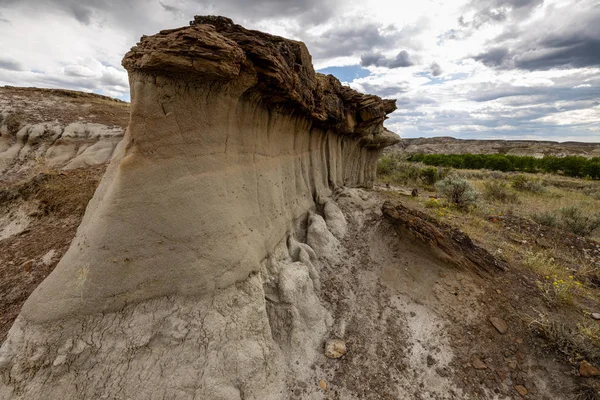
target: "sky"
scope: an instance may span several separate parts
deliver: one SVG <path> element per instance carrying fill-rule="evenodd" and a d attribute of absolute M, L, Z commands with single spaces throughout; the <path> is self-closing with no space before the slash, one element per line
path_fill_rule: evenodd
<path fill-rule="evenodd" d="M 144 35 L 152 35 L 160 30 L 187 25 L 194 15 L 223 15 L 248 28 L 260 30 L 305 42 L 318 72 L 333 74 L 346 84 L 359 91 L 397 99 L 398 110 L 386 121 L 386 126 L 404 137 L 449 136 L 474 139 L 525 139 L 600 142 L 600 0 L 411 0 L 4 0 L 0 1 L 0 85 L 54 87 L 94 92 L 127 100 L 129 96 L 127 73 L 120 65 L 123 55 Z"/>

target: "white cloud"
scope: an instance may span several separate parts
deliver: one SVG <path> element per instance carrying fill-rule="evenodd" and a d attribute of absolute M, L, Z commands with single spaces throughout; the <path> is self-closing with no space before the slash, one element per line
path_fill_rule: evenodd
<path fill-rule="evenodd" d="M 403 136 L 453 135 L 467 137 L 521 137 L 557 139 L 571 137 L 599 140 L 600 65 L 594 65 L 593 57 L 580 58 L 570 66 L 562 55 L 543 47 L 518 55 L 520 62 L 535 67 L 533 71 L 490 67 L 473 58 L 479 55 L 490 65 L 517 48 L 542 43 L 555 32 L 569 32 L 581 28 L 589 46 L 600 42 L 600 29 L 589 22 L 591 0 L 583 0 L 575 7 L 570 0 L 472 0 L 443 1 L 439 0 L 408 1 L 390 0 L 223 0 L 219 2 L 204 0 L 4 0 L 0 24 L 0 83 L 22 86 L 61 87 L 96 92 L 128 99 L 127 74 L 119 64 L 123 56 L 142 34 L 152 34 L 162 29 L 184 26 L 196 14 L 222 14 L 247 27 L 305 41 L 317 68 L 360 65 L 361 58 L 376 54 L 378 58 L 366 63 L 370 76 L 356 79 L 349 84 L 357 90 L 398 98 L 398 110 L 386 123 Z M 566 67 L 545 69 L 542 57 L 548 57 L 553 64 L 567 63 Z M 502 44 L 507 49 L 497 53 L 489 52 L 491 44 Z M 555 34 L 550 45 L 562 45 Z M 544 37 L 536 37 L 537 32 L 546 32 Z"/>

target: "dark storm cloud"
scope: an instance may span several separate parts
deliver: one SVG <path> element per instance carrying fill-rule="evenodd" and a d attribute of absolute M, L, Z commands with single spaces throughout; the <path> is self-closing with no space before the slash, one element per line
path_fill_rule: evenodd
<path fill-rule="evenodd" d="M 92 10 L 85 5 L 76 3 L 71 5 L 70 9 L 76 19 L 81 23 L 85 25 L 89 25 L 91 21 L 92 17 Z"/>
<path fill-rule="evenodd" d="M 164 28 L 183 26 L 193 19 L 193 15 L 222 15 L 232 18 L 234 22 L 252 29 L 265 30 L 273 20 L 280 22 L 285 19 L 291 24 L 290 31 L 294 34 L 294 27 L 298 33 L 294 36 L 322 45 L 323 53 L 336 49 L 334 43 L 346 42 L 349 44 L 340 46 L 346 49 L 354 44 L 360 45 L 361 40 L 366 43 L 373 42 L 380 26 L 373 24 L 340 24 L 321 35 L 310 36 L 306 32 L 311 28 L 327 22 L 337 16 L 342 0 L 322 1 L 318 0 L 186 0 L 8 0 L 0 0 L 0 4 L 5 7 L 19 8 L 23 11 L 42 14 L 61 13 L 69 15 L 84 25 L 97 25 L 118 28 L 131 33 L 133 42 L 143 34 L 152 34 Z M 171 26 L 165 24 L 165 19 L 156 13 L 168 14 Z M 354 33 L 365 37 L 346 36 Z"/>
<path fill-rule="evenodd" d="M 507 83 L 498 84 L 486 83 L 482 83 L 472 86 L 466 94 L 466 98 L 478 102 L 486 102 L 499 99 L 512 98 L 511 101 L 518 101 L 513 98 L 523 97 L 527 99 L 522 103 L 529 104 L 554 104 L 555 102 L 576 101 L 589 102 L 600 99 L 600 77 L 587 77 L 582 74 L 574 74 L 569 76 L 553 78 L 551 85 L 537 86 L 518 86 Z M 582 86 L 580 82 L 587 82 Z"/>
<path fill-rule="evenodd" d="M 157 24 L 157 20 L 148 15 L 149 5 L 159 6 L 156 0 L 0 0 L 0 4 L 6 8 L 13 8 L 30 15 L 42 15 L 47 19 L 49 15 L 58 14 L 65 14 L 70 16 L 75 20 L 84 25 L 96 25 L 122 29 L 134 33 L 139 39 L 140 33 L 150 34 L 166 26 Z"/>
<path fill-rule="evenodd" d="M 437 63 L 435 62 L 430 65 L 431 75 L 435 77 L 440 76 L 443 72 L 441 66 Z"/>
<path fill-rule="evenodd" d="M 502 47 L 494 47 L 496 48 L 491 48 L 473 57 L 474 60 L 482 62 L 485 65 L 491 67 L 498 67 L 509 61 L 509 49 Z"/>
<path fill-rule="evenodd" d="M 0 56 L 0 69 L 2 69 L 12 71 L 22 71 L 25 69 L 21 62 L 8 58 Z"/>
<path fill-rule="evenodd" d="M 378 23 L 367 21 L 355 21 L 351 24 L 344 24 L 336 25 L 322 33 L 317 35 L 313 35 L 300 30 L 294 32 L 300 39 L 306 43 L 312 55 L 317 58 L 327 58 L 345 56 L 350 56 L 370 51 L 374 49 L 388 48 L 394 46 L 401 36 L 401 32 L 382 26 Z"/>
<path fill-rule="evenodd" d="M 355 83 L 354 87 L 355 85 L 361 92 L 371 94 L 377 95 L 384 98 L 395 98 L 408 91 L 410 86 L 408 82 L 404 81 L 391 84 L 378 84 L 367 82 L 363 82 Z"/>
<path fill-rule="evenodd" d="M 511 50 L 501 47 L 492 48 L 479 54 L 473 58 L 490 67 L 511 68 L 530 70 L 546 70 L 556 68 L 572 68 L 595 67 L 600 66 L 600 38 L 582 37 L 577 34 L 570 37 L 552 37 L 541 41 L 534 47 L 524 43 L 522 47 Z"/>
<path fill-rule="evenodd" d="M 164 3 L 165 2 L 159 1 L 159 3 L 163 9 L 164 11 L 172 13 L 177 14 L 181 12 L 178 8 Z"/>
<path fill-rule="evenodd" d="M 165 28 L 153 14 L 151 10 L 160 10 L 177 18 L 177 24 L 187 23 L 195 15 L 209 14 L 229 16 L 237 23 L 251 25 L 260 21 L 272 19 L 290 19 L 302 24 L 304 28 L 320 24 L 335 15 L 340 0 L 327 1 L 315 0 L 231 0 L 227 1 L 213 0 L 191 0 L 187 1 L 161 0 L 32 0 L 25 1 L 18 0 L 2 0 L 0 4 L 6 7 L 19 7 L 33 9 L 37 12 L 61 12 L 70 15 L 76 20 L 85 25 L 110 23 L 129 30 L 150 34 L 157 30 Z"/>
<path fill-rule="evenodd" d="M 371 55 L 394 48 L 403 48 L 415 51 L 421 47 L 417 39 L 419 34 L 429 27 L 429 22 L 428 18 L 421 18 L 416 23 L 404 26 L 400 30 L 396 27 L 358 18 L 350 19 L 331 19 L 332 27 L 321 33 L 317 34 L 308 33 L 306 29 L 296 29 L 292 31 L 293 35 L 307 44 L 309 50 L 315 59 L 367 55 Z M 398 63 L 406 62 L 399 58 Z"/>
<path fill-rule="evenodd" d="M 199 10 L 195 13 L 211 13 L 223 15 L 245 21 L 250 20 L 261 20 L 279 18 L 290 18 L 300 22 L 305 26 L 313 26 L 321 23 L 329 19 L 336 14 L 337 8 L 341 0 L 326 1 L 318 0 L 231 0 L 227 1 L 215 0 L 195 0 L 189 3 L 194 7 L 187 7 L 191 10 Z"/>
<path fill-rule="evenodd" d="M 361 66 L 365 67 L 372 66 L 383 67 L 392 69 L 399 68 L 408 67 L 414 65 L 414 64 L 410 59 L 408 52 L 406 50 L 402 50 L 393 58 L 389 58 L 385 57 L 382 53 L 368 53 L 361 56 Z"/>
<path fill-rule="evenodd" d="M 541 49 L 535 49 L 523 51 L 519 54 L 515 55 L 515 68 L 531 70 L 545 70 L 558 67 L 563 68 L 578 68 L 585 67 L 600 66 L 600 37 L 586 37 L 575 34 L 570 37 L 554 38 L 550 38 L 540 42 Z M 556 43 L 563 42 L 563 45 Z"/>
<path fill-rule="evenodd" d="M 509 69 L 540 70 L 547 70 L 555 68 L 573 68 L 596 67 L 600 66 L 600 10 L 590 1 L 579 2 L 577 9 L 551 9 L 547 16 L 541 21 L 536 21 L 525 26 L 508 25 L 502 34 L 492 40 L 493 45 L 472 58 L 490 67 Z M 515 36 L 515 30 L 521 33 Z"/>

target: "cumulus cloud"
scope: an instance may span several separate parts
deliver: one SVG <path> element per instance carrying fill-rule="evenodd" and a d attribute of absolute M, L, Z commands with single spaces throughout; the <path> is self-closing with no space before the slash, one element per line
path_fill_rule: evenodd
<path fill-rule="evenodd" d="M 467 28 L 471 28 L 478 29 L 487 24 L 501 23 L 511 19 L 519 21 L 529 17 L 533 11 L 543 4 L 543 0 L 473 0 L 468 3 L 464 9 L 466 11 L 472 11 L 474 16 L 468 21 L 463 14 L 458 21 L 460 26 Z"/>
<path fill-rule="evenodd" d="M 241 25 L 306 42 L 317 68 L 334 74 L 358 90 L 397 100 L 398 109 L 387 122 L 387 126 L 405 136 L 513 137 L 518 135 L 541 138 L 588 138 L 595 141 L 600 130 L 600 23 L 598 0 L 580 0 L 574 5 L 552 0 L 457 0 L 445 2 L 425 0 L 397 10 L 398 4 L 390 0 L 88 0 L 1 0 L 0 25 L 3 53 L 0 57 L 0 84 L 65 88 L 97 92 L 126 99 L 129 91 L 126 71 L 119 65 L 123 55 L 142 35 L 186 25 L 196 14 L 226 15 Z"/>
<path fill-rule="evenodd" d="M 388 58 L 381 53 L 368 53 L 361 56 L 361 65 L 364 67 L 372 66 L 383 67 L 392 69 L 397 68 L 409 67 L 415 64 L 411 60 L 409 55 L 406 50 L 401 50 L 396 56 L 392 58 Z"/>
<path fill-rule="evenodd" d="M 350 24 L 345 25 L 341 23 L 328 28 L 321 32 L 313 33 L 300 30 L 294 30 L 293 32 L 296 36 L 307 44 L 314 58 L 328 58 L 350 56 L 372 51 L 374 49 L 388 49 L 394 46 L 404 38 L 404 33 L 391 27 L 386 27 L 379 23 L 360 19 L 356 19 Z"/>
<path fill-rule="evenodd" d="M 410 85 L 407 81 L 391 83 L 387 82 L 379 82 L 373 81 L 366 79 L 360 79 L 362 80 L 355 81 L 352 85 L 353 88 L 362 92 L 374 94 L 384 98 L 396 98 L 410 89 Z"/>

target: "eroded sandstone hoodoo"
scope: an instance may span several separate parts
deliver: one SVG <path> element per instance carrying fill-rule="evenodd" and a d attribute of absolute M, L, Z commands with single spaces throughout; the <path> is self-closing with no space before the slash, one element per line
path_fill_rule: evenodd
<path fill-rule="evenodd" d="M 330 199 L 333 190 L 343 186 L 372 186 L 379 152 L 399 139 L 382 126 L 387 114 L 395 109 L 394 101 L 361 94 L 340 84 L 336 78 L 315 73 L 305 44 L 245 29 L 222 17 L 196 17 L 190 26 L 146 37 L 125 56 L 122 64 L 129 71 L 132 103 L 130 125 L 71 245 L 56 269 L 29 298 L 0 352 L 0 398 L 117 398 L 239 398 L 284 399 L 289 381 L 307 374 L 330 324 L 330 316 L 318 300 L 320 260 L 335 257 L 337 242 L 346 230 L 343 215 Z"/>

